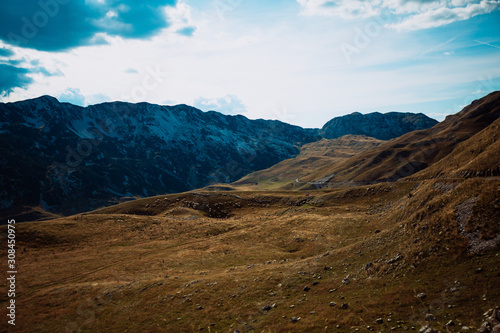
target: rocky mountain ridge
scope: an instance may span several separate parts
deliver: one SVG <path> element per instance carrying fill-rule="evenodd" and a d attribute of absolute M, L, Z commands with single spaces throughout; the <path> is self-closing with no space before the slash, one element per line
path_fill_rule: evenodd
<path fill-rule="evenodd" d="M 316 130 L 306 129 L 272 120 L 250 120 L 243 116 L 226 116 L 216 112 L 203 112 L 187 105 L 163 106 L 144 103 L 134 104 L 117 102 L 95 105 L 84 108 L 66 103 L 60 103 L 48 95 L 39 98 L 15 103 L 0 104 L 2 167 L 0 200 L 2 211 L 22 210 L 24 206 L 35 206 L 41 204 L 44 210 L 65 214 L 69 214 L 93 209 L 116 202 L 116 198 L 149 196 L 158 194 L 186 191 L 212 183 L 233 181 L 250 172 L 271 166 L 284 159 L 297 155 L 302 144 L 317 140 Z"/>
<path fill-rule="evenodd" d="M 437 124 L 437 121 L 421 113 L 409 113 L 391 112 L 383 114 L 378 112 L 363 114 L 355 112 L 348 115 L 334 118 L 325 124 L 320 131 L 320 135 L 324 138 L 329 139 L 335 139 L 349 134 L 356 135 L 364 135 L 381 140 L 389 140 L 400 136 L 412 131 L 429 128 Z"/>
<path fill-rule="evenodd" d="M 0 149 L 2 153 L 0 183 L 0 215 L 10 216 L 28 213 L 23 219 L 30 220 L 38 218 L 39 213 L 32 211 L 35 206 L 39 212 L 49 212 L 66 215 L 90 210 L 128 199 L 190 190 L 216 183 L 227 183 L 235 181 L 251 172 L 268 168 L 284 160 L 299 155 L 301 145 L 321 140 L 319 129 L 306 129 L 274 120 L 251 120 L 241 115 L 229 116 L 213 111 L 203 112 L 187 105 L 163 106 L 144 103 L 133 104 L 121 102 L 104 103 L 83 108 L 67 103 L 61 103 L 49 95 L 14 103 L 0 104 Z M 390 124 L 395 122 L 389 118 L 400 117 L 396 112 L 378 116 Z M 418 122 L 418 126 L 427 126 L 429 122 Z M 376 135 L 368 130 L 368 135 Z"/>

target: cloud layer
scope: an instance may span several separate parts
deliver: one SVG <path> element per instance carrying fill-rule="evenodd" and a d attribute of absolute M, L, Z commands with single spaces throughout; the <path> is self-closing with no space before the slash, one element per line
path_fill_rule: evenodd
<path fill-rule="evenodd" d="M 437 27 L 459 21 L 466 20 L 478 15 L 487 14 L 500 9 L 500 0 L 339 0 L 335 1 L 329 0 L 296 0 L 302 7 L 302 14 L 309 16 L 322 16 L 339 17 L 345 19 L 367 18 L 375 16 L 388 11 L 391 15 L 391 23 L 387 24 L 388 27 L 393 28 L 399 31 L 406 31 L 424 29 Z"/>
<path fill-rule="evenodd" d="M 168 22 L 165 12 L 165 6 L 175 6 L 178 0 L 158 0 L 144 1 L 127 0 L 123 1 L 111 0 L 42 0 L 38 1 L 5 1 L 0 12 L 0 39 L 8 44 L 45 51 L 58 51 L 65 50 L 80 46 L 98 44 L 105 42 L 103 35 L 118 36 L 125 38 L 146 38 L 152 36 L 168 26 Z"/>

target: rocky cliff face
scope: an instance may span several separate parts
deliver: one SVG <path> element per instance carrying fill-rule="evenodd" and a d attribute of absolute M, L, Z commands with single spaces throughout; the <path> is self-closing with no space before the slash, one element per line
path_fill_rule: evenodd
<path fill-rule="evenodd" d="M 69 214 L 93 209 L 116 202 L 117 198 L 130 197 L 142 197 L 189 190 L 207 185 L 213 182 L 232 182 L 250 172 L 272 166 L 284 159 L 296 156 L 302 144 L 317 140 L 317 130 L 305 129 L 276 121 L 250 120 L 243 116 L 228 116 L 215 112 L 203 112 L 187 105 L 163 106 L 144 103 L 136 104 L 116 102 L 91 106 L 84 108 L 65 103 L 60 103 L 52 97 L 45 96 L 40 98 L 14 103 L 0 104 L 0 143 L 2 172 L 0 176 L 0 211 L 22 211 L 24 207 L 39 206 L 50 212 Z"/>
<path fill-rule="evenodd" d="M 392 112 L 383 114 L 378 112 L 363 114 L 356 112 L 351 114 L 334 118 L 325 124 L 320 131 L 320 135 L 327 139 L 334 139 L 348 134 L 359 135 L 364 135 L 381 140 L 387 140 L 398 137 L 412 131 L 430 128 L 439 122 L 422 114 Z"/>

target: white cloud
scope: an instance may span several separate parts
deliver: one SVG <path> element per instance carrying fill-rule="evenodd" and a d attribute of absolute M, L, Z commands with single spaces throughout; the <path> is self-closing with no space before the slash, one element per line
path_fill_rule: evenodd
<path fill-rule="evenodd" d="M 98 94 L 92 94 L 86 97 L 85 99 L 86 105 L 93 105 L 108 102 L 112 101 L 110 97 L 108 95 L 100 93 L 96 93 Z"/>
<path fill-rule="evenodd" d="M 467 20 L 475 16 L 489 13 L 500 8 L 500 1 L 493 1 L 483 0 L 478 3 L 468 4 L 463 7 L 443 7 L 426 11 L 413 15 L 399 23 L 388 25 L 390 27 L 400 31 L 407 31 L 431 28 L 438 27 L 458 21 Z"/>
<path fill-rule="evenodd" d="M 187 29 L 191 29 L 194 32 L 196 25 L 192 17 L 191 8 L 190 6 L 183 2 L 179 1 L 175 7 L 165 7 L 165 12 L 170 22 L 170 26 L 168 30 L 173 31 L 180 32 L 180 34 L 189 35 L 191 34 L 187 34 L 181 33 Z"/>
<path fill-rule="evenodd" d="M 356 0 L 352 1 L 344 0 L 335 1 L 329 0 L 296 0 L 302 7 L 302 14 L 308 16 L 324 16 L 339 17 L 345 19 L 363 18 L 372 17 L 380 14 L 384 11 L 389 11 L 393 16 L 394 23 L 387 24 L 388 27 L 401 31 L 409 31 L 437 27 L 459 21 L 467 20 L 475 16 L 488 13 L 500 9 L 500 0 L 365 0 Z"/>
<path fill-rule="evenodd" d="M 78 88 L 67 88 L 66 91 L 58 96 L 58 100 L 61 102 L 65 102 L 80 106 L 84 106 L 86 105 L 86 101 L 85 96 L 83 96 Z"/>
<path fill-rule="evenodd" d="M 231 115 L 242 114 L 247 112 L 246 107 L 243 103 L 237 96 L 233 95 L 228 95 L 218 98 L 208 98 L 200 97 L 194 100 L 194 106 L 204 111 L 217 111 L 226 114 Z"/>

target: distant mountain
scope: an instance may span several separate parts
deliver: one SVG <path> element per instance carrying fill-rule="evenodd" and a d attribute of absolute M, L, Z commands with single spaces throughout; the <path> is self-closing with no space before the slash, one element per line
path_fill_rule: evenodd
<path fill-rule="evenodd" d="M 333 164 L 323 171 L 323 175 L 317 175 L 318 180 L 324 177 L 329 178 L 321 181 L 326 186 L 349 183 L 367 183 L 393 181 L 409 176 L 416 177 L 438 177 L 443 174 L 456 177 L 481 176 L 500 176 L 499 155 L 497 138 L 499 134 L 500 100 L 500 90 L 475 101 L 458 113 L 448 117 L 442 122 L 429 129 L 411 132 L 368 151 L 359 154 L 347 160 Z"/>
<path fill-rule="evenodd" d="M 203 112 L 187 105 L 163 106 L 144 103 L 134 104 L 118 102 L 95 105 L 84 108 L 66 103 L 59 103 L 55 98 L 44 96 L 39 98 L 15 103 L 0 104 L 0 165 L 2 171 L 0 177 L 0 210 L 5 214 L 21 213 L 34 207 L 54 213 L 69 214 L 90 210 L 117 202 L 118 198 L 131 197 L 144 197 L 161 194 L 185 191 L 205 186 L 211 183 L 234 181 L 251 172 L 269 167 L 283 160 L 298 155 L 300 145 L 318 140 L 317 129 L 306 129 L 272 120 L 250 120 L 243 116 L 228 116 L 215 112 Z M 26 220 L 36 218 L 37 212 L 35 216 L 28 214 Z"/>
<path fill-rule="evenodd" d="M 366 114 L 356 112 L 351 114 L 334 118 L 325 124 L 319 133 L 323 138 L 330 139 L 341 137 L 348 134 L 369 136 L 381 140 L 386 140 L 393 139 L 412 131 L 429 128 L 437 124 L 437 121 L 421 113 L 416 114 L 410 113 L 389 112 L 384 114 L 377 112 Z"/>

